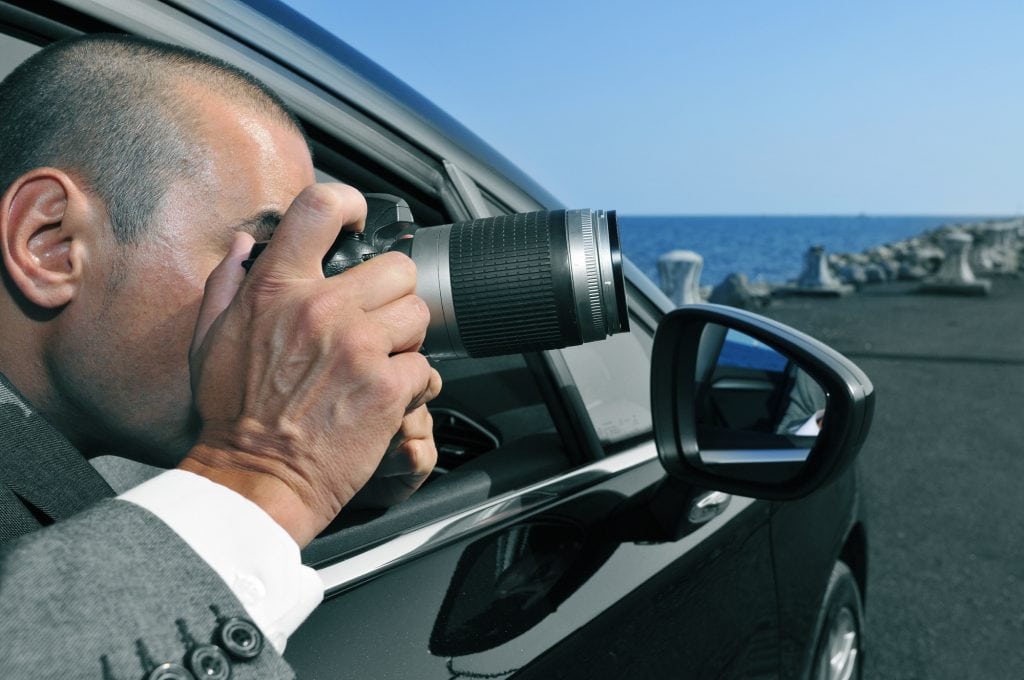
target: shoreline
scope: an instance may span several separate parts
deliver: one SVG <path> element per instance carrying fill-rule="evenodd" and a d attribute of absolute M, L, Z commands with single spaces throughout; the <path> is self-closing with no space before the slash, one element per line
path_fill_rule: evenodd
<path fill-rule="evenodd" d="M 806 296 L 836 297 L 857 293 L 880 284 L 900 282 L 917 285 L 907 287 L 907 293 L 923 292 L 937 294 L 988 295 L 993 277 L 1019 276 L 1024 258 L 1024 217 L 948 222 L 911 236 L 892 240 L 854 252 L 827 252 L 823 246 L 812 246 L 803 253 L 803 267 L 799 275 L 783 283 L 752 280 L 744 272 L 734 272 L 712 287 L 699 285 L 705 257 L 698 251 L 667 251 L 658 256 L 658 284 L 677 305 L 708 301 L 751 309 L 765 308 L 781 297 Z"/>

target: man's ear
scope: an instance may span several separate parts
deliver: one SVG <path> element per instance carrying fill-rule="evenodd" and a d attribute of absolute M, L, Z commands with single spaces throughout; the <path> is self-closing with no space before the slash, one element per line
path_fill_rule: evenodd
<path fill-rule="evenodd" d="M 5 266 L 12 282 L 30 303 L 48 309 L 58 309 L 75 299 L 82 281 L 89 211 L 88 200 L 76 181 L 64 172 L 51 168 L 37 168 L 23 175 L 10 185 L 0 201 L 0 246 Z"/>

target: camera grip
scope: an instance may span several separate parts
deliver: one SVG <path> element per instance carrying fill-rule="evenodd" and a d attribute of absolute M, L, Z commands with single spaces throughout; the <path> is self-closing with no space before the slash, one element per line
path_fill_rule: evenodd
<path fill-rule="evenodd" d="M 341 273 L 381 253 L 367 242 L 363 234 L 358 232 L 341 232 L 331 249 L 322 260 L 321 266 L 325 277 L 330 277 Z M 261 241 L 253 245 L 249 258 L 242 262 L 242 266 L 249 271 L 255 261 L 268 245 L 270 241 Z M 399 247 L 400 242 L 390 249 L 398 250 L 408 255 L 411 251 L 411 239 L 406 238 L 401 241 L 410 241 L 408 246 L 403 245 Z"/>

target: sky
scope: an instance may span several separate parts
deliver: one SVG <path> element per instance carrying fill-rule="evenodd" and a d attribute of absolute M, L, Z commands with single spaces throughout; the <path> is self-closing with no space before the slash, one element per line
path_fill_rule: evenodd
<path fill-rule="evenodd" d="M 285 0 L 289 4 L 383 66 L 439 105 L 570 206 L 616 209 L 625 214 L 841 214 L 1016 215 L 1024 212 L 1024 2 L 995 0 L 920 1 L 684 0 L 671 1 L 551 0 L 390 0 L 385 4 L 365 1 Z"/>

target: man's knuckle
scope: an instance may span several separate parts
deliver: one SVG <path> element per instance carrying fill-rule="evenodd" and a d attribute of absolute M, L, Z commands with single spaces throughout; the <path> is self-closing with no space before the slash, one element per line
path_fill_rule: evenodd
<path fill-rule="evenodd" d="M 409 299 L 410 311 L 409 315 L 412 320 L 423 326 L 428 325 L 430 320 L 430 310 L 426 302 L 422 298 L 410 294 Z"/>
<path fill-rule="evenodd" d="M 419 353 L 410 353 L 409 356 L 411 357 L 409 369 L 410 380 L 415 382 L 418 392 L 428 389 L 429 385 L 431 372 L 434 370 L 425 356 Z"/>
<path fill-rule="evenodd" d="M 338 184 L 338 186 L 345 195 L 348 208 L 346 216 L 346 221 L 353 221 L 366 216 L 368 209 L 366 200 L 364 195 L 354 187 L 344 184 Z"/>
<path fill-rule="evenodd" d="M 354 323 L 348 327 L 346 331 L 339 339 L 339 358 L 346 362 L 353 364 L 364 364 L 370 361 L 373 357 L 382 353 L 384 347 L 379 334 L 370 324 L 362 323 Z"/>
<path fill-rule="evenodd" d="M 421 474 L 428 474 L 434 469 L 437 464 L 438 458 L 438 454 L 436 446 L 432 440 L 423 442 L 423 447 L 424 455 L 420 458 L 420 462 L 417 471 Z"/>
<path fill-rule="evenodd" d="M 321 184 L 313 184 L 302 190 L 296 198 L 294 202 L 300 209 L 316 216 L 328 216 L 337 211 L 337 194 L 328 186 Z"/>
<path fill-rule="evenodd" d="M 394 409 L 400 407 L 400 402 L 399 398 L 405 390 L 406 379 L 399 371 L 383 371 L 379 373 L 376 382 L 376 393 L 379 400 L 388 404 Z"/>
<path fill-rule="evenodd" d="M 408 465 L 413 474 L 419 475 L 423 474 L 427 474 L 435 467 L 437 459 L 437 453 L 436 448 L 430 440 L 416 440 L 410 447 Z"/>
<path fill-rule="evenodd" d="M 415 287 L 417 275 L 417 270 L 415 262 L 409 257 L 401 253 L 395 252 L 387 253 L 389 265 L 391 269 L 390 275 L 396 280 L 400 281 L 404 286 L 411 290 Z"/>
<path fill-rule="evenodd" d="M 303 302 L 298 314 L 298 322 L 302 330 L 308 332 L 320 332 L 334 321 L 336 314 L 336 303 L 328 293 L 317 293 L 306 298 Z"/>

